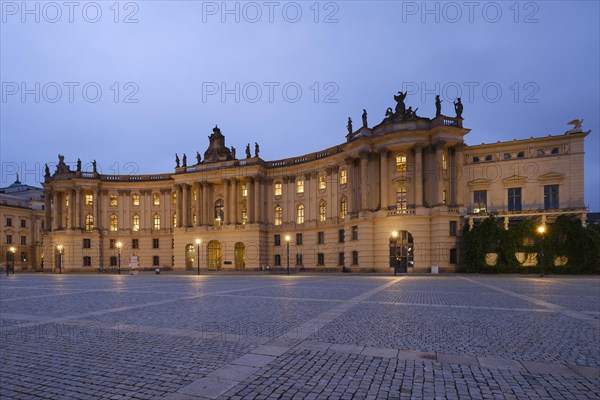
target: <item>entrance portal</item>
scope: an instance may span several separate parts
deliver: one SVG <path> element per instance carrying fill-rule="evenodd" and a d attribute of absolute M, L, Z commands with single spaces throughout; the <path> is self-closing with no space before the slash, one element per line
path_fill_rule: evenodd
<path fill-rule="evenodd" d="M 187 244 L 185 248 L 185 269 L 188 270 L 192 270 L 194 267 L 195 256 L 195 252 L 194 245 L 192 244 Z"/>
<path fill-rule="evenodd" d="M 234 251 L 235 267 L 236 270 L 243 270 L 245 267 L 245 260 L 246 256 L 245 251 L 245 247 L 244 243 L 240 242 L 237 242 L 234 247 Z"/>
<path fill-rule="evenodd" d="M 414 247 L 413 236 L 407 231 L 396 231 L 390 238 L 390 267 L 394 268 L 394 272 L 405 273 L 407 272 L 408 267 L 414 267 Z"/>
<path fill-rule="evenodd" d="M 207 248 L 208 257 L 207 258 L 207 267 L 209 271 L 221 270 L 222 254 L 221 245 L 219 241 L 213 240 L 208 243 Z"/>

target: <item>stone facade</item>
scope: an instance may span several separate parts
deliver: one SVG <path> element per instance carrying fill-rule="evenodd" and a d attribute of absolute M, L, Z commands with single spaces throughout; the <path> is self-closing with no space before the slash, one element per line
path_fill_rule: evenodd
<path fill-rule="evenodd" d="M 268 266 L 287 266 L 288 252 L 290 265 L 312 270 L 348 268 L 353 271 L 389 271 L 395 253 L 399 265 L 408 272 L 428 272 L 434 264 L 442 271 L 455 271 L 461 263 L 460 242 L 464 224 L 472 226 L 492 212 L 504 218 L 506 226 L 522 218 L 532 218 L 542 223 L 550 223 L 559 214 L 573 214 L 585 221 L 583 162 L 585 133 L 580 129 L 555 136 L 469 146 L 463 140 L 469 129 L 463 128 L 463 118 L 438 115 L 433 119 L 418 117 L 398 107 L 395 114 L 389 108 L 387 118 L 373 128 L 363 127 L 353 132 L 350 124 L 346 142 L 318 152 L 276 161 L 266 161 L 248 151 L 244 159 L 235 159 L 235 150 L 225 147 L 225 138 L 215 126 L 203 161 L 180 165 L 178 156 L 175 172 L 155 175 L 118 176 L 70 170 L 61 160 L 55 173 L 46 177 L 45 224 L 51 256 L 47 256 L 55 268 L 58 261 L 56 245 L 64 245 L 63 266 L 66 271 L 93 271 L 116 264 L 116 241 L 122 242 L 121 267 L 126 270 L 131 256 L 138 256 L 141 268 L 197 269 L 200 247 L 200 269 L 259 269 Z"/>

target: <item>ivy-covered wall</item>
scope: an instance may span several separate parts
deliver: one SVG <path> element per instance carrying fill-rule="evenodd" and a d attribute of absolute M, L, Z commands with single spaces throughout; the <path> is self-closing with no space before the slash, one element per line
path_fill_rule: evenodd
<path fill-rule="evenodd" d="M 466 225 L 463 243 L 463 254 L 467 272 L 492 273 L 539 273 L 539 266 L 523 266 L 516 257 L 516 253 L 538 253 L 541 237 L 537 232 L 535 224 L 530 220 L 524 220 L 514 227 L 505 230 L 501 221 L 494 217 L 489 217 L 480 224 L 469 231 Z M 546 231 L 543 238 L 544 273 L 585 274 L 600 274 L 600 232 L 594 227 L 584 228 L 578 219 L 565 216 L 561 216 L 552 224 L 546 225 Z M 485 263 L 486 253 L 498 253 L 497 264 L 491 267 Z M 553 260 L 557 257 L 565 257 L 569 260 L 565 266 L 555 266 Z"/>

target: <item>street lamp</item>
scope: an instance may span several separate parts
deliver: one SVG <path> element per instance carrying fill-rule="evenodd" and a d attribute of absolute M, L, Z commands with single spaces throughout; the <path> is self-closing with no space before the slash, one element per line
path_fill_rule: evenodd
<path fill-rule="evenodd" d="M 15 266 L 15 261 L 14 257 L 15 257 L 16 248 L 13 246 L 12 245 L 9 249 L 9 251 L 11 254 L 12 263 L 12 267 L 11 269 L 14 276 Z M 7 272 L 7 277 L 9 274 L 9 267 L 7 262 L 7 268 L 6 266 Z"/>
<path fill-rule="evenodd" d="M 290 275 L 290 262 L 289 251 L 290 241 L 290 237 L 291 236 L 287 235 L 285 237 L 287 249 L 287 275 Z"/>
<path fill-rule="evenodd" d="M 397 243 L 398 233 L 397 231 L 393 231 L 392 233 L 393 243 L 393 260 L 394 276 L 398 275 L 397 274 Z"/>
<path fill-rule="evenodd" d="M 544 225 L 540 225 L 537 230 L 540 235 L 539 248 L 538 256 L 538 260 L 540 272 L 540 277 L 544 276 L 543 255 L 543 241 L 544 235 L 546 230 Z"/>
<path fill-rule="evenodd" d="M 117 241 L 116 246 L 117 246 L 118 256 L 118 274 L 120 274 L 121 258 L 121 253 L 122 243 L 119 241 Z"/>
<path fill-rule="evenodd" d="M 200 274 L 200 251 L 201 239 L 196 239 L 197 249 L 197 272 L 199 276 Z"/>
<path fill-rule="evenodd" d="M 63 250 L 63 246 L 64 245 L 60 244 L 56 246 L 59 253 L 59 274 L 62 274 L 62 260 Z"/>

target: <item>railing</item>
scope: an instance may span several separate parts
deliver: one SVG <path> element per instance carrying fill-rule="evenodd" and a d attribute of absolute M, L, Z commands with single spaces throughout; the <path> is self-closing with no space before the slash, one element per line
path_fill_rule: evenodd
<path fill-rule="evenodd" d="M 389 210 L 387 213 L 388 216 L 401 215 L 414 215 L 416 210 L 414 209 L 397 209 L 393 210 Z"/>

